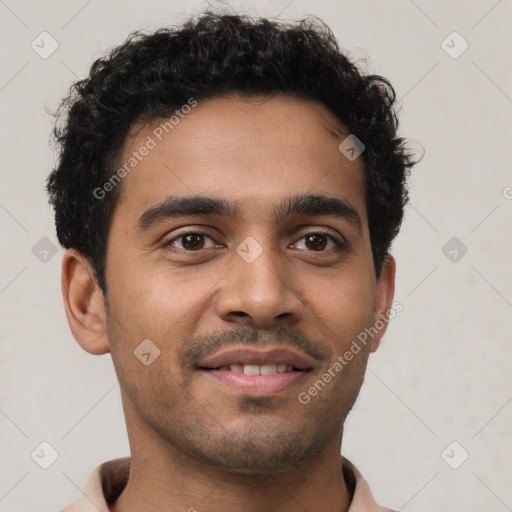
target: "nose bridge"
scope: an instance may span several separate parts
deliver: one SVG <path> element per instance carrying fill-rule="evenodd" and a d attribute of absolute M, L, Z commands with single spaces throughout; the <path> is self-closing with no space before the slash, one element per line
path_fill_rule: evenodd
<path fill-rule="evenodd" d="M 236 247 L 235 252 L 232 256 L 232 269 L 227 275 L 228 282 L 221 292 L 221 299 L 219 305 L 219 315 L 231 315 L 236 312 L 237 316 L 242 312 L 251 317 L 258 323 L 270 323 L 274 318 L 287 314 L 299 315 L 302 310 L 302 303 L 297 294 L 294 283 L 290 281 L 290 274 L 287 270 L 284 257 L 274 245 L 270 237 L 261 235 L 258 240 L 254 237 L 248 236 Z"/>
<path fill-rule="evenodd" d="M 247 291 L 252 288 L 253 292 L 266 294 L 282 293 L 283 281 L 285 274 L 281 265 L 279 252 L 272 244 L 268 237 L 259 237 L 260 243 L 253 237 L 249 235 L 236 249 L 238 258 L 234 257 L 234 263 L 240 271 L 242 277 L 245 282 Z"/>

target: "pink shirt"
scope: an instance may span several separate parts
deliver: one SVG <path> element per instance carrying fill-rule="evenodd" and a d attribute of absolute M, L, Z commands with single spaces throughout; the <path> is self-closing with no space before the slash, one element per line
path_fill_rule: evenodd
<path fill-rule="evenodd" d="M 61 512 L 111 512 L 107 504 L 113 504 L 123 491 L 128 480 L 130 468 L 130 457 L 126 457 L 112 460 L 102 464 L 90 472 L 82 488 L 82 492 L 78 499 L 65 507 Z M 376 504 L 368 485 L 359 472 L 347 459 L 343 457 L 343 473 L 349 490 L 353 489 L 353 496 L 348 512 L 394 512 L 390 509 L 384 508 Z"/>

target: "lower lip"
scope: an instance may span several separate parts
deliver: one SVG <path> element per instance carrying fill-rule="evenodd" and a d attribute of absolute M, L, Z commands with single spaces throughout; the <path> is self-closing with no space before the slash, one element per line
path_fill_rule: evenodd
<path fill-rule="evenodd" d="M 280 373 L 269 375 L 247 375 L 227 370 L 202 370 L 202 372 L 238 393 L 248 396 L 272 396 L 291 388 L 303 381 L 308 371 L 296 371 Z"/>

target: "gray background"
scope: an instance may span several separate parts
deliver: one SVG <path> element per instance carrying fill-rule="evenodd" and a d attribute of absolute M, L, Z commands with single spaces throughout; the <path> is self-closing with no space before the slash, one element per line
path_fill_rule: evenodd
<path fill-rule="evenodd" d="M 342 452 L 358 466 L 380 504 L 406 511 L 512 511 L 512 446 L 511 307 L 511 239 L 512 177 L 510 173 L 512 132 L 511 49 L 512 2 L 508 0 L 456 1 L 254 1 L 229 3 L 233 7 L 249 13 L 291 19 L 313 13 L 329 23 L 340 43 L 356 59 L 368 59 L 367 69 L 390 78 L 402 103 L 400 132 L 425 147 L 426 154 L 411 177 L 411 200 L 403 227 L 392 251 L 398 262 L 396 298 L 404 308 L 391 323 L 379 351 L 372 356 L 361 395 L 347 423 Z M 81 350 L 71 334 L 65 318 L 60 289 L 61 248 L 57 246 L 52 214 L 42 186 L 55 158 L 48 144 L 52 121 L 44 107 L 54 108 L 73 80 L 85 76 L 91 63 L 109 48 L 123 41 L 132 30 L 177 23 L 207 3 L 175 1 L 32 1 L 0 0 L 0 49 L 1 168 L 0 221 L 3 244 L 0 269 L 1 344 L 0 361 L 0 511 L 55 511 L 75 498 L 89 471 L 105 460 L 130 454 L 118 386 L 110 356 L 93 356 Z M 48 469 L 42 469 L 30 456 L 46 440 L 60 455 Z M 52 41 L 41 32 L 47 31 L 59 46 L 50 56 Z"/>

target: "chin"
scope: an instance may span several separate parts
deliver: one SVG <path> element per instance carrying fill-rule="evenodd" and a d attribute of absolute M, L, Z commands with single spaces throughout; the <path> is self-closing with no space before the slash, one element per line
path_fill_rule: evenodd
<path fill-rule="evenodd" d="M 330 438 L 320 429 L 313 433 L 306 428 L 298 429 L 299 425 L 295 424 L 294 431 L 279 431 L 279 424 L 282 428 L 290 425 L 290 421 L 280 418 L 278 423 L 264 426 L 261 421 L 246 429 L 239 425 L 230 432 L 225 432 L 218 437 L 211 438 L 207 446 L 196 446 L 196 457 L 203 461 L 232 473 L 250 475 L 265 475 L 281 473 L 294 469 L 313 458 L 324 449 Z"/>

